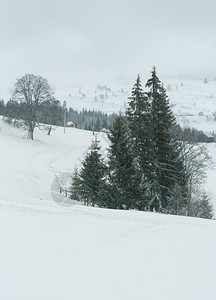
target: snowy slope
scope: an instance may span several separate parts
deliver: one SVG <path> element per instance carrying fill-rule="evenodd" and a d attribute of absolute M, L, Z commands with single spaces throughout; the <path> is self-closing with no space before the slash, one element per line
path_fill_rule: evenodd
<path fill-rule="evenodd" d="M 214 221 L 141 212 L 110 210 L 87 207 L 76 204 L 63 205 L 61 195 L 58 191 L 59 184 L 66 187 L 70 180 L 69 176 L 75 165 L 79 165 L 92 139 L 91 132 L 68 128 L 65 135 L 62 128 L 56 128 L 49 137 L 43 131 L 36 131 L 34 141 L 26 140 L 24 131 L 11 128 L 0 119 L 0 153 L 1 161 L 0 184 L 0 299 L 9 300 L 112 300 L 147 300 L 190 300 L 215 299 L 216 291 L 214 275 L 216 267 L 215 255 L 216 251 L 216 222 Z M 101 133 L 99 137 L 104 148 L 107 144 L 105 135 Z M 214 194 L 215 189 L 213 180 L 207 180 Z M 211 144 L 210 152 L 215 153 L 215 145 Z M 210 175 L 216 175 L 213 168 Z"/>

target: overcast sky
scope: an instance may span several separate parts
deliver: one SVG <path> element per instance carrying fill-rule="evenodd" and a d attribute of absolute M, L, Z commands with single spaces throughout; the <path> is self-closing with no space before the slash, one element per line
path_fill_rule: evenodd
<path fill-rule="evenodd" d="M 30 73 L 43 76 L 53 83 L 76 82 L 95 79 L 96 82 L 100 82 L 100 78 L 115 78 L 122 76 L 135 78 L 138 73 L 148 75 L 151 69 L 155 64 L 159 74 L 164 78 L 180 77 L 209 78 L 216 78 L 216 0 L 201 0 L 111 0 L 107 1 L 99 0 L 39 0 L 35 1 L 27 0 L 0 0 L 1 9 L 0 28 L 1 43 L 0 48 L 0 87 L 12 87 L 16 79 L 26 73 Z"/>

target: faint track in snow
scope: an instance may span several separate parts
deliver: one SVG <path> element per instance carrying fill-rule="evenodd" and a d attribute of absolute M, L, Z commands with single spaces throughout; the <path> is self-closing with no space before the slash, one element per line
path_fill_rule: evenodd
<path fill-rule="evenodd" d="M 48 163 L 49 168 L 55 175 L 50 187 L 50 193 L 53 201 L 62 206 L 69 206 L 77 204 L 77 201 L 70 199 L 67 194 L 69 192 L 64 192 L 67 191 L 71 181 L 73 170 L 69 171 L 70 169 L 69 167 L 68 170 L 64 172 L 57 172 L 55 167 L 54 166 L 55 162 L 60 161 L 64 156 L 64 160 L 68 155 L 69 159 L 73 153 L 73 149 L 69 149 L 71 150 L 65 152 L 60 156 L 49 161 L 49 165 Z"/>

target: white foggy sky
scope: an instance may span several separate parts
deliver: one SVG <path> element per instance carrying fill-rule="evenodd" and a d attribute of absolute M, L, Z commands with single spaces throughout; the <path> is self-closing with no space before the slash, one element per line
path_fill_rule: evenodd
<path fill-rule="evenodd" d="M 171 0 L 114 0 L 105 1 L 101 0 L 81 0 L 77 1 L 69 0 L 39 0 L 35 1 L 27 0 L 0 0 L 1 9 L 0 28 L 1 45 L 0 50 L 0 88 L 12 87 L 16 79 L 26 73 L 32 73 L 43 76 L 53 83 L 58 82 L 64 83 L 92 80 L 99 82 L 101 78 L 115 78 L 119 76 L 135 78 L 138 73 L 148 76 L 152 66 L 156 66 L 160 75 L 167 78 L 175 77 L 216 78 L 216 0 L 183 0 L 179 1 Z"/>

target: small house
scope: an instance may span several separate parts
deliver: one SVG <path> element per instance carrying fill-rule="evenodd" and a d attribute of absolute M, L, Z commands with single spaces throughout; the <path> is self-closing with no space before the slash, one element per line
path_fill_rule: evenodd
<path fill-rule="evenodd" d="M 203 132 L 203 137 L 205 142 L 208 143 L 214 142 L 214 138 L 212 134 L 211 136 L 211 134 L 207 132 Z"/>
<path fill-rule="evenodd" d="M 68 121 L 70 122 L 67 122 L 66 127 L 74 127 L 74 123 L 72 121 Z"/>

